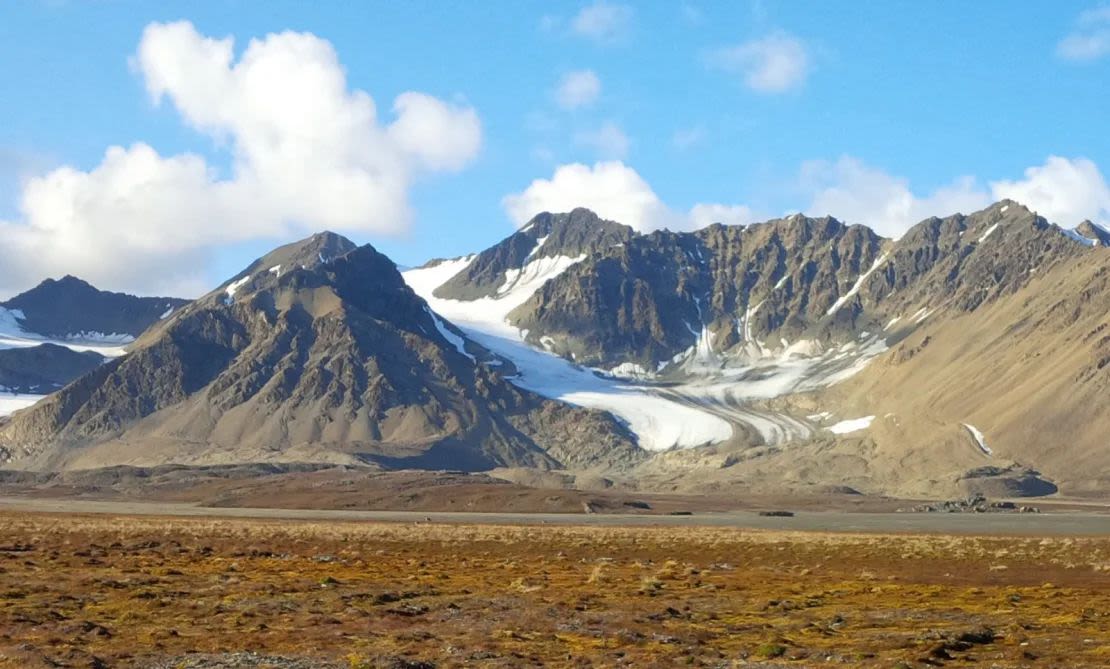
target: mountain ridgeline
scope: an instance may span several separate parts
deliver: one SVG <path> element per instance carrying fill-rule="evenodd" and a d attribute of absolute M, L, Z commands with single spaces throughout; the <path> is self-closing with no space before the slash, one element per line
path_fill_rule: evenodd
<path fill-rule="evenodd" d="M 126 294 L 99 290 L 83 280 L 68 275 L 60 279 L 47 279 L 35 287 L 0 304 L 0 308 L 21 312 L 23 329 L 45 337 L 73 338 L 85 335 L 120 335 L 137 337 L 155 322 L 189 302 L 185 299 L 161 297 L 138 297 Z"/>
<path fill-rule="evenodd" d="M 644 235 L 630 234 L 621 244 L 595 244 L 593 253 L 550 281 L 509 315 L 512 324 L 527 332 L 527 341 L 587 365 L 610 369 L 629 362 L 647 370 L 681 367 L 684 352 L 693 352 L 704 337 L 719 364 L 786 352 L 792 345 L 811 352 L 858 340 L 862 333 L 897 332 L 939 308 L 966 311 L 1019 288 L 1030 280 L 1032 267 L 1044 269 L 1071 256 L 1088 242 L 1068 235 L 1024 207 L 1007 201 L 975 214 L 925 220 L 897 241 L 884 239 L 863 225 L 847 225 L 829 217 L 814 219 L 798 215 L 744 227 L 718 224 L 690 233 L 659 231 Z M 456 286 L 464 273 L 445 285 Z"/>
<path fill-rule="evenodd" d="M 333 463 L 392 468 L 554 470 L 640 489 L 697 492 L 851 489 L 884 494 L 931 496 L 959 493 L 1093 495 L 1110 485 L 1109 419 L 1100 409 L 1110 382 L 1110 234 L 1090 221 L 1066 231 L 1014 201 L 1001 201 L 981 211 L 924 220 L 893 241 L 864 226 L 797 215 L 746 226 L 713 225 L 692 232 L 641 232 L 583 209 L 539 216 L 484 252 L 401 272 L 376 250 L 327 232 L 276 249 L 195 302 L 152 303 L 126 332 L 142 333 L 123 356 L 91 365 L 70 385 L 0 423 L 0 454 L 12 467 L 70 469 L 126 464 Z M 25 300 L 10 308 L 52 332 L 72 327 Z"/>
<path fill-rule="evenodd" d="M 216 290 L 178 310 L 146 332 L 122 358 L 108 362 L 32 408 L 15 414 L 0 430 L 0 444 L 15 463 L 38 468 L 90 467 L 117 464 L 201 463 L 306 461 L 481 470 L 504 465 L 538 467 L 585 466 L 637 458 L 637 450 L 625 431 L 609 416 L 553 402 L 514 387 L 493 367 L 477 362 L 485 354 L 436 317 L 403 281 L 394 264 L 369 246 L 357 247 L 337 235 L 326 233 L 274 250 Z M 582 452 L 583 444 L 599 445 L 595 453 Z"/>

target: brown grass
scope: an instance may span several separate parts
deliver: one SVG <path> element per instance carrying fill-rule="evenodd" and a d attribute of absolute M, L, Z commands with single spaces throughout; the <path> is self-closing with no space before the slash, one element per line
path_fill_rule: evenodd
<path fill-rule="evenodd" d="M 704 528 L 640 528 L 493 526 L 22 515 L 0 515 L 0 667 L 81 666 L 140 667 L 193 652 L 222 653 L 242 650 L 334 661 L 339 666 L 388 666 L 399 657 L 450 666 L 713 667 L 834 665 L 860 667 L 990 666 L 1110 667 L 1110 538 L 994 538 L 765 532 Z"/>

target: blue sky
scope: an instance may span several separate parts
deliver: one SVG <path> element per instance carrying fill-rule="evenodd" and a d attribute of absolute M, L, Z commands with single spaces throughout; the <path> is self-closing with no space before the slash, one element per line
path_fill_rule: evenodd
<path fill-rule="evenodd" d="M 692 227 L 716 218 L 741 223 L 800 210 L 868 224 L 891 236 L 928 214 L 944 215 L 1010 194 L 1067 225 L 1110 217 L 1104 172 L 1110 162 L 1107 104 L 1110 93 L 1110 5 L 1087 2 L 800 3 L 619 2 L 351 3 L 14 2 L 0 8 L 0 216 L 11 255 L 37 258 L 0 275 L 0 293 L 26 287 L 48 274 L 71 271 L 112 289 L 193 293 L 214 285 L 275 243 L 331 223 L 359 242 L 370 242 L 403 265 L 479 250 L 501 238 L 534 208 L 579 201 L 639 227 Z M 336 202 L 316 204 L 314 193 L 345 193 L 252 148 L 251 169 L 271 180 L 233 201 L 195 184 L 157 197 L 127 181 L 82 178 L 99 167 L 109 146 L 148 145 L 160 161 L 194 154 L 215 181 L 235 179 L 248 137 L 267 122 L 254 87 L 216 115 L 203 108 L 222 104 L 200 70 L 162 35 L 171 48 L 143 61 L 137 57 L 147 26 L 185 20 L 192 25 L 191 43 L 234 37 L 233 68 L 251 40 L 286 31 L 309 33 L 331 46 L 346 78 L 345 96 L 361 90 L 374 100 L 380 126 L 394 122 L 393 100 L 411 90 L 425 95 L 392 162 L 356 168 L 375 175 L 395 164 L 404 178 L 389 187 L 388 206 L 370 200 L 336 213 Z M 25 182 L 67 165 L 78 175 L 37 192 L 33 212 L 20 207 Z M 152 80 L 180 72 L 182 77 L 163 86 L 159 105 L 152 98 Z M 308 152 L 334 150 L 344 134 L 305 145 Z M 355 156 L 320 163 L 347 168 Z M 131 207 L 136 191 L 151 200 Z M 274 201 L 258 212 L 249 202 Z M 176 188 L 171 170 L 163 188 Z M 197 235 L 182 233 L 196 221 Z"/>

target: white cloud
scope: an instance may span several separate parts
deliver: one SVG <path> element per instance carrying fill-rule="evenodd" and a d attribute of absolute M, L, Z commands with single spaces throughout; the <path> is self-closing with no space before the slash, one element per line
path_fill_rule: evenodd
<path fill-rule="evenodd" d="M 393 100 L 392 122 L 383 123 L 369 94 L 348 88 L 343 69 L 331 44 L 310 34 L 286 32 L 251 41 L 237 62 L 233 56 L 233 40 L 204 37 L 189 22 L 147 25 L 132 63 L 156 105 L 168 100 L 187 123 L 230 152 L 230 176 L 223 178 L 197 154 L 162 156 L 147 143 L 109 147 L 101 163 L 87 172 L 66 166 L 30 180 L 23 189 L 20 220 L 0 223 L 0 251 L 16 262 L 5 264 L 0 290 L 23 289 L 30 280 L 71 271 L 103 287 L 158 292 L 196 285 L 212 248 L 218 245 L 259 238 L 304 234 L 324 228 L 350 232 L 393 234 L 407 229 L 411 216 L 407 195 L 412 181 L 423 173 L 459 170 L 474 158 L 481 144 L 481 123 L 473 109 L 452 105 L 422 93 L 406 92 Z"/>
<path fill-rule="evenodd" d="M 757 220 L 750 207 L 743 205 L 732 205 L 699 203 L 693 206 L 688 215 L 689 229 L 698 229 L 716 223 L 722 223 L 728 225 L 747 225 Z"/>
<path fill-rule="evenodd" d="M 572 32 L 576 35 L 590 39 L 601 44 L 610 44 L 620 42 L 626 39 L 630 31 L 633 11 L 628 5 L 610 3 L 603 0 L 599 0 L 593 4 L 583 7 L 571 20 L 570 26 Z"/>
<path fill-rule="evenodd" d="M 891 175 L 848 155 L 836 161 L 810 161 L 803 165 L 800 178 L 802 190 L 810 195 L 811 203 L 805 210 L 810 216 L 831 215 L 848 222 L 866 224 L 884 236 L 899 237 L 911 226 L 931 216 L 940 216 L 977 211 L 998 200 L 1011 199 L 1021 203 L 1053 222 L 1065 227 L 1073 227 L 1086 218 L 1110 226 L 1110 188 L 1096 165 L 1088 159 L 1050 156 L 1043 165 L 1031 167 L 1024 171 L 1024 179 L 1014 181 L 996 180 L 983 187 L 974 177 L 964 176 L 927 194 L 919 195 L 912 191 L 907 179 Z"/>
<path fill-rule="evenodd" d="M 1057 55 L 1062 58 L 1074 61 L 1094 61 L 1110 54 L 1110 5 L 1081 12 L 1076 22 L 1075 29 L 1057 44 Z"/>
<path fill-rule="evenodd" d="M 707 54 L 709 64 L 742 77 L 746 86 L 759 93 L 768 94 L 782 93 L 802 86 L 811 69 L 811 59 L 806 46 L 799 38 L 782 31 L 776 31 L 760 39 L 752 40 L 738 45 L 716 49 Z"/>
<path fill-rule="evenodd" d="M 587 69 L 569 72 L 563 75 L 555 91 L 556 102 L 564 109 L 573 109 L 590 106 L 598 99 L 602 88 L 600 80 L 592 70 Z"/>
<path fill-rule="evenodd" d="M 752 213 L 747 207 L 716 204 L 697 204 L 687 213 L 677 212 L 665 205 L 646 181 L 633 169 L 618 161 L 598 162 L 592 166 L 577 163 L 559 166 L 550 179 L 536 179 L 522 192 L 505 196 L 503 206 L 515 224 L 522 225 L 540 212 L 566 212 L 578 207 L 589 208 L 603 218 L 618 221 L 641 231 L 647 231 L 664 228 L 675 230 L 695 229 L 714 222 L 747 223 L 752 220 Z"/>
<path fill-rule="evenodd" d="M 991 183 L 991 190 L 995 200 L 1008 198 L 1019 202 L 1036 211 L 1050 221 L 1066 227 L 1074 227 L 1087 218 L 1105 226 L 1110 224 L 1110 187 L 1095 163 L 1085 158 L 1070 159 L 1051 155 L 1043 165 L 1028 168 L 1024 172 L 1025 179 L 1016 181 L 996 181 Z"/>
<path fill-rule="evenodd" d="M 601 158 L 623 158 L 627 155 L 631 142 L 620 126 L 613 121 L 606 121 L 597 129 L 579 132 L 575 134 L 575 143 L 593 149 Z"/>
<path fill-rule="evenodd" d="M 883 236 L 899 237 L 911 226 L 930 216 L 944 216 L 959 212 L 969 213 L 987 206 L 990 202 L 990 196 L 977 185 L 974 177 L 961 177 L 949 185 L 922 196 L 912 193 L 907 179 L 890 175 L 879 169 L 867 165 L 853 157 L 845 156 L 834 162 L 824 161 L 810 161 L 802 165 L 800 180 L 803 191 L 811 194 L 811 204 L 803 211 L 812 216 L 830 215 L 850 223 L 861 223 L 867 225 Z"/>
<path fill-rule="evenodd" d="M 479 151 L 481 140 L 481 125 L 476 112 L 470 108 L 457 108 L 429 95 L 417 92 L 403 92 L 394 100 L 393 111 L 396 119 L 387 129 L 388 137 L 393 140 L 400 149 L 413 157 L 425 168 L 432 171 L 459 171 L 468 164 Z"/>

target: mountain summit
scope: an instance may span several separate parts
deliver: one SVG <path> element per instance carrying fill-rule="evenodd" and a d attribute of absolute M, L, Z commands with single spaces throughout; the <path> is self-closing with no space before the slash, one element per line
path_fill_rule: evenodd
<path fill-rule="evenodd" d="M 151 325 L 169 312 L 185 304 L 187 300 L 163 297 L 137 297 L 127 294 L 103 291 L 74 276 L 67 275 L 60 279 L 47 279 L 32 289 L 1 303 L 0 308 L 21 313 L 21 326 L 25 331 L 46 337 L 74 338 L 84 335 L 119 335 L 137 337 Z"/>

